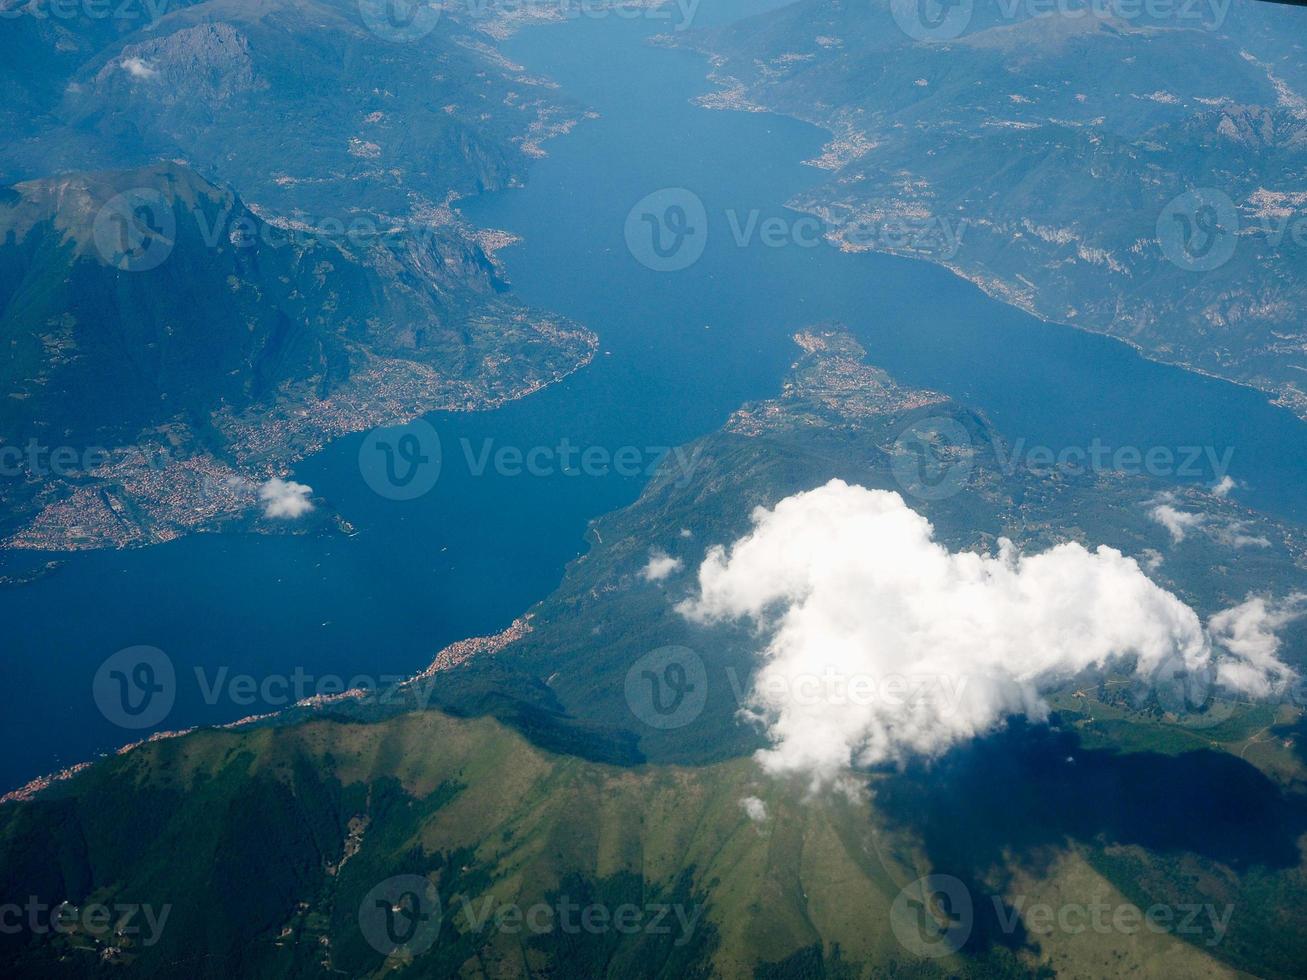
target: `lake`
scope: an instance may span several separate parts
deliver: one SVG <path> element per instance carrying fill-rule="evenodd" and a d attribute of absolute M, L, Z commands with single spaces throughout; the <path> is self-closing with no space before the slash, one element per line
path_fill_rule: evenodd
<path fill-rule="evenodd" d="M 1234 448 L 1230 473 L 1250 486 L 1239 498 L 1271 513 L 1301 521 L 1307 427 L 1256 392 L 1149 362 L 1121 343 L 1045 323 L 989 299 L 970 284 L 926 262 L 798 245 L 737 244 L 731 220 L 797 218 L 783 203 L 824 176 L 801 162 L 819 154 L 825 134 L 809 125 L 768 114 L 708 111 L 691 101 L 711 89 L 702 57 L 645 43 L 666 24 L 609 17 L 531 29 L 504 44 L 508 57 L 561 83 L 561 94 L 599 114 L 547 146 L 526 187 L 463 202 L 470 221 L 522 235 L 523 242 L 501 253 L 515 291 L 526 303 L 573 316 L 600 334 L 600 352 L 591 366 L 549 390 L 489 414 L 429 416 L 444 449 L 440 479 L 429 493 L 409 502 L 380 497 L 361 478 L 357 458 L 364 433 L 340 440 L 294 470 L 359 529 L 356 537 L 197 536 L 140 551 L 73 556 L 57 573 L 30 585 L 0 590 L 9 678 L 0 697 L 5 739 L 0 785 L 7 787 L 162 729 L 226 721 L 278 707 L 279 699 L 363 677 L 380 683 L 424 667 L 439 648 L 463 637 L 499 631 L 557 584 L 567 563 L 583 551 L 588 520 L 636 499 L 648 466 L 663 450 L 715 429 L 741 402 L 773 395 L 796 352 L 789 335 L 808 323 L 839 318 L 856 331 L 875 362 L 909 383 L 942 390 L 986 412 L 1008 439 L 1057 448 L 1089 445 Z M 164 650 L 177 676 L 175 705 L 156 725 L 129 731 L 105 718 L 92 695 L 93 680 L 107 656 L 137 644 Z M 638 262 L 626 245 L 626 218 L 636 202 L 665 187 L 690 190 L 705 206 L 706 246 L 698 262 L 678 272 L 657 272 Z M 556 465 L 561 441 L 596 460 L 626 461 L 621 474 L 595 465 L 569 475 Z M 530 455 L 536 465 L 476 468 L 478 459 L 503 450 Z M 704 2 L 696 26 L 727 18 L 750 5 Z"/>

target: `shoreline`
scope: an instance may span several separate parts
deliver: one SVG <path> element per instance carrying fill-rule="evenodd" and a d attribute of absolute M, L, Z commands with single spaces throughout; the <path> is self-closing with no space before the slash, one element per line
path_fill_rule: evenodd
<path fill-rule="evenodd" d="M 48 774 L 36 777 L 21 785 L 0 795 L 0 805 L 29 802 L 52 787 L 63 783 L 107 759 L 128 754 L 142 746 L 161 741 L 184 737 L 199 731 L 223 731 L 242 732 L 297 711 L 312 714 L 345 701 L 360 702 L 377 692 L 361 688 L 328 695 L 313 695 L 274 711 L 248 716 L 229 722 L 156 732 L 146 737 Z M 469 637 L 449 644 L 437 652 L 427 666 L 395 686 L 394 692 L 407 691 L 441 672 L 455 668 L 475 657 L 497 655 L 532 631 L 532 613 L 528 612 L 515 618 L 508 627 L 494 634 Z M 308 719 L 287 717 L 285 724 L 297 724 Z"/>
<path fill-rule="evenodd" d="M 198 730 L 209 729 L 236 731 L 259 723 L 272 721 L 295 710 L 312 712 L 344 700 L 358 700 L 370 693 L 362 689 L 329 696 L 312 696 L 288 707 L 222 724 L 159 732 L 116 749 L 32 779 L 22 785 L 0 794 L 0 806 L 31 801 L 52 787 L 64 783 L 107 758 L 126 754 L 143 745 L 163 739 L 179 738 Z M 444 671 L 458 666 L 475 656 L 497 654 L 531 631 L 532 613 L 528 612 L 517 617 L 500 633 L 468 637 L 450 644 L 438 651 L 426 667 L 405 679 L 397 688 L 407 689 Z M 565 323 L 564 333 L 570 337 L 569 327 L 582 339 L 585 347 L 580 357 L 565 371 L 499 398 L 489 397 L 486 403 L 465 411 L 490 411 L 510 401 L 519 400 L 562 381 L 591 364 L 599 349 L 599 335 L 583 325 L 557 314 L 540 314 L 558 331 L 557 323 Z M 473 240 L 492 246 L 486 253 L 493 264 L 497 262 L 496 251 L 520 243 L 520 237 L 497 229 L 475 227 L 468 224 Z M 586 110 L 572 125 L 558 132 L 549 133 L 542 141 L 569 135 L 575 125 L 593 116 Z M 456 411 L 460 409 L 433 407 L 409 416 L 414 419 L 433 411 Z M 37 553 L 37 549 L 17 549 L 0 542 L 0 553 L 7 551 Z M 299 455 L 300 460 L 326 447 L 325 443 Z M 534 311 L 522 306 L 517 312 L 525 316 Z M 56 551 L 49 554 L 68 556 L 76 551 Z M 156 542 L 150 541 L 129 548 L 146 547 Z M 467 223 L 459 211 L 458 221 Z M 345 432 L 334 437 L 339 439 L 350 433 Z"/>
<path fill-rule="evenodd" d="M 1044 323 L 1110 339 L 1122 343 L 1148 361 L 1240 387 L 1264 395 L 1269 405 L 1286 411 L 1307 425 L 1307 394 L 1287 386 L 1274 387 L 1232 377 L 1179 360 L 1170 359 L 1106 328 L 1097 328 L 1071 322 L 1055 312 L 1046 311 L 1035 305 L 1016 302 L 1007 294 L 1019 292 L 1018 285 L 968 269 L 958 263 L 939 259 L 917 252 L 899 251 L 873 244 L 862 248 L 847 248 L 834 238 L 836 229 L 831 229 L 822 236 L 833 246 L 849 253 L 869 252 L 922 261 L 943 269 L 975 286 L 988 297 L 1027 314 Z M 655 46 L 696 53 L 706 59 L 708 69 L 704 77 L 716 90 L 691 99 L 693 103 L 709 111 L 767 113 L 804 123 L 820 130 L 828 137 L 816 158 L 800 162 L 817 170 L 834 173 L 829 161 L 838 155 L 838 147 L 849 135 L 841 136 L 836 127 L 838 121 L 796 111 L 789 111 L 755 101 L 748 85 L 736 77 L 719 71 L 728 61 L 727 57 L 714 49 L 695 43 L 695 39 L 670 36 L 660 41 L 657 37 L 650 42 Z M 798 213 L 811 216 L 827 224 L 821 213 L 791 197 L 783 206 Z M 880 144 L 868 139 L 864 152 L 858 158 L 875 149 Z M 818 184 L 809 194 L 816 197 L 822 185 Z"/>

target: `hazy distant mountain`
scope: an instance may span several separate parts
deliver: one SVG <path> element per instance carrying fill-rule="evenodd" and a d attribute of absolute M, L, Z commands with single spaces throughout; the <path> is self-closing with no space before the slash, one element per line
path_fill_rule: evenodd
<path fill-rule="evenodd" d="M 126 6 L 135 17 L 66 19 L 9 14 L 0 43 L 0 53 L 11 66 L 3 83 L 12 91 L 6 118 L 11 135 L 0 152 L 0 175 L 13 182 L 64 169 L 113 169 L 145 165 L 160 157 L 181 157 L 206 177 L 236 186 L 247 199 L 286 213 L 300 207 L 310 216 L 341 219 L 370 209 L 405 215 L 425 198 L 441 203 L 448 193 L 466 194 L 523 178 L 540 121 L 560 112 L 549 88 L 515 68 L 453 17 L 443 17 L 432 31 L 400 44 L 370 28 L 360 12 L 367 6 L 347 0 L 218 0 L 153 7 L 143 0 Z"/>
<path fill-rule="evenodd" d="M 827 219 L 832 239 L 851 249 L 876 249 L 913 254 L 946 264 L 1001 298 L 1041 315 L 1121 337 L 1151 356 L 1263 388 L 1307 416 L 1307 337 L 1299 314 L 1307 295 L 1307 199 L 1302 192 L 1307 145 L 1307 10 L 1267 4 L 1174 5 L 1185 14 L 1141 20 L 1136 7 L 1102 6 L 1031 18 L 1031 5 L 984 0 L 950 6 L 952 20 L 929 19 L 930 3 L 804 1 L 691 40 L 716 54 L 715 73 L 724 90 L 712 103 L 773 107 L 829 127 L 835 136 L 817 164 L 832 171 L 831 179 L 793 203 Z"/>
<path fill-rule="evenodd" d="M 494 250 L 511 239 L 468 227 L 449 206 L 460 196 L 521 181 L 542 140 L 572 124 L 580 113 L 557 103 L 549 86 L 505 61 L 473 28 L 448 15 L 400 38 L 381 6 L 334 0 L 153 2 L 114 4 L 109 16 L 61 16 L 40 3 L 4 5 L 0 177 L 14 184 L 0 204 L 0 325 L 14 355 L 0 371 L 9 397 L 0 419 L 0 441 L 9 446 L 132 448 L 135 462 L 95 474 L 32 472 L 5 483 L 0 540 L 23 547 L 88 547 L 142 543 L 228 521 L 249 507 L 252 487 L 334 435 L 435 409 L 489 407 L 547 384 L 589 359 L 595 339 L 576 326 L 514 305 L 494 264 Z M 140 457 L 162 452 L 204 472 L 161 478 L 141 469 Z"/>

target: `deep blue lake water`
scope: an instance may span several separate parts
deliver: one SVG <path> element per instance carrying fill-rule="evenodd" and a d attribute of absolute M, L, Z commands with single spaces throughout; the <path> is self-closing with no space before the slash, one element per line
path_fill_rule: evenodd
<path fill-rule="evenodd" d="M 636 498 L 644 477 L 469 473 L 459 440 L 479 448 L 558 446 L 646 449 L 681 444 L 719 426 L 740 402 L 773 394 L 795 353 L 788 336 L 805 324 L 838 317 L 856 330 L 876 362 L 909 383 L 937 388 L 984 409 L 1009 439 L 1054 447 L 1089 446 L 1095 437 L 1114 446 L 1233 446 L 1231 473 L 1249 485 L 1241 500 L 1295 520 L 1307 516 L 1300 490 L 1307 475 L 1307 427 L 1251 391 L 1148 362 L 1122 344 L 1039 321 L 998 303 L 939 267 L 895 257 L 845 254 L 830 248 L 736 246 L 725 212 L 795 217 L 782 204 L 823 175 L 800 161 L 817 155 L 825 135 L 811 126 L 768 114 L 707 111 L 691 100 L 710 89 L 701 57 L 644 43 L 662 24 L 610 18 L 532 29 L 504 45 L 510 58 L 561 83 L 561 94 L 600 113 L 548 147 L 526 186 L 464 203 L 471 221 L 519 233 L 525 242 L 502 252 L 516 293 L 530 304 L 570 315 L 599 332 L 602 350 L 592 366 L 552 389 L 489 414 L 429 417 L 443 440 L 445 465 L 433 491 L 412 502 L 387 500 L 368 489 L 356 465 L 362 434 L 342 440 L 296 468 L 295 477 L 313 486 L 360 530 L 356 537 L 199 536 L 142 551 L 78 555 L 46 580 L 0 591 L 7 677 L 0 699 L 4 744 L 0 786 L 5 787 L 138 738 L 104 718 L 91 694 L 94 675 L 105 658 L 124 647 L 147 644 L 167 652 L 178 674 L 176 704 L 157 728 L 226 721 L 277 706 L 222 696 L 207 704 L 193 669 L 262 678 L 301 672 L 316 683 L 329 676 L 383 678 L 415 671 L 451 640 L 499 630 L 557 584 L 566 563 L 584 550 L 587 521 Z M 703 258 L 683 272 L 657 273 L 636 262 L 624 244 L 626 214 L 638 200 L 666 186 L 690 189 L 705 203 L 708 237 Z M 697 26 L 750 7 L 703 0 Z"/>

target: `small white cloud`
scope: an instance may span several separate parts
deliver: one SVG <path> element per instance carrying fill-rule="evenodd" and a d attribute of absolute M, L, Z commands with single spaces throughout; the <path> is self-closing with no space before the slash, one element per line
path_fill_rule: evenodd
<path fill-rule="evenodd" d="M 1167 503 L 1155 505 L 1149 512 L 1149 517 L 1166 528 L 1170 534 L 1173 543 L 1178 543 L 1184 540 L 1188 531 L 1195 529 L 1205 523 L 1207 519 L 1204 514 L 1181 511 Z"/>
<path fill-rule="evenodd" d="M 1275 686 L 1271 679 L 1277 675 L 1283 680 L 1292 676 L 1277 657 L 1281 642 L 1277 631 L 1307 613 L 1307 593 L 1295 593 L 1280 602 L 1261 597 L 1252 597 L 1240 605 L 1216 614 L 1209 622 L 1209 630 L 1214 640 L 1239 658 L 1220 661 L 1218 668 L 1218 680 L 1227 685 L 1263 697 L 1271 693 Z"/>
<path fill-rule="evenodd" d="M 1270 540 L 1265 536 L 1246 533 L 1248 526 L 1248 522 L 1238 521 L 1232 521 L 1227 524 L 1211 529 L 1210 533 L 1217 542 L 1236 549 L 1247 547 L 1269 548 L 1271 544 Z"/>
<path fill-rule="evenodd" d="M 260 499 L 264 501 L 264 515 L 270 518 L 287 519 L 295 519 L 313 510 L 314 506 L 309 498 L 312 491 L 311 487 L 297 482 L 273 478 L 262 485 L 259 491 Z"/>
<path fill-rule="evenodd" d="M 688 539 L 693 537 L 693 532 L 688 528 L 681 528 L 679 532 L 679 537 L 683 539 Z"/>
<path fill-rule="evenodd" d="M 767 818 L 767 808 L 765 802 L 756 796 L 751 796 L 740 799 L 739 803 L 750 820 L 755 823 L 764 823 Z"/>
<path fill-rule="evenodd" d="M 1142 554 L 1144 559 L 1144 567 L 1151 572 L 1156 571 L 1164 562 L 1164 556 L 1158 550 L 1149 548 L 1144 550 Z"/>
<path fill-rule="evenodd" d="M 674 573 L 682 569 L 684 563 L 679 559 L 668 556 L 665 552 L 656 549 L 651 552 L 649 560 L 640 573 L 643 579 L 650 582 L 662 581 Z"/>
<path fill-rule="evenodd" d="M 1231 519 L 1222 521 L 1214 519 L 1211 515 L 1195 512 L 1182 511 L 1173 505 L 1176 499 L 1174 493 L 1165 493 L 1151 501 L 1153 505 L 1149 511 L 1150 518 L 1165 527 L 1171 535 L 1172 543 L 1178 543 L 1186 539 L 1189 532 L 1201 529 L 1213 540 L 1227 547 L 1238 549 L 1250 547 L 1268 548 L 1272 543 L 1267 537 L 1249 532 L 1249 522 Z M 1225 497 L 1235 485 L 1227 476 L 1210 490 L 1214 496 Z"/>
<path fill-rule="evenodd" d="M 121 68 L 134 78 L 141 79 L 149 79 L 157 77 L 159 73 L 157 69 L 139 57 L 127 57 L 122 60 Z"/>

